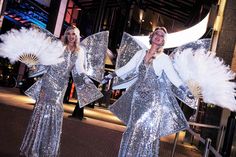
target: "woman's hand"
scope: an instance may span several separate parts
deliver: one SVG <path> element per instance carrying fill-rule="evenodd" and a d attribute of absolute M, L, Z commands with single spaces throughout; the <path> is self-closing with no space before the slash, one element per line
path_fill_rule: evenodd
<path fill-rule="evenodd" d="M 109 80 L 110 80 L 116 76 L 117 76 L 115 72 L 114 72 L 112 73 L 111 73 L 105 76 L 103 80 L 102 79 L 101 84 L 105 84 L 109 82 Z"/>
<path fill-rule="evenodd" d="M 37 70 L 36 66 L 34 65 L 30 66 L 29 69 L 30 71 L 34 71 Z"/>
<path fill-rule="evenodd" d="M 184 91 L 187 95 L 188 98 L 193 99 L 194 97 L 190 90 L 189 91 L 188 87 L 186 87 L 183 85 L 182 85 L 178 87 L 180 88 L 180 89 Z"/>

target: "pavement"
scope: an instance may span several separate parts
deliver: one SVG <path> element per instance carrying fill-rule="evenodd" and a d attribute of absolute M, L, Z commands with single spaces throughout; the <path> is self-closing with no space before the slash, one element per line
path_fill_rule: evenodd
<path fill-rule="evenodd" d="M 64 115 L 62 135 L 60 153 L 60 157 L 116 157 L 118 154 L 120 141 L 125 127 L 120 120 L 105 108 L 96 106 L 93 108 L 85 107 L 85 114 L 86 120 L 81 120 L 67 117 L 72 113 L 75 104 L 64 104 Z M 14 157 L 19 156 L 19 148 L 25 132 L 34 105 L 34 101 L 26 96 L 21 94 L 17 88 L 12 88 L 0 87 L 0 157 Z M 183 140 L 184 132 L 181 131 L 174 157 L 199 157 L 203 155 L 193 146 L 184 143 Z M 174 135 L 161 138 L 160 151 L 160 157 L 170 157 L 173 146 Z"/>

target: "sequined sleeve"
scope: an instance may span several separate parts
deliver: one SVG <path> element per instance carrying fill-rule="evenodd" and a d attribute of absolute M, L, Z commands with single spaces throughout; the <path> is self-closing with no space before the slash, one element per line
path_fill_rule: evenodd
<path fill-rule="evenodd" d="M 143 57 L 143 50 L 141 50 L 137 52 L 131 59 L 127 64 L 120 68 L 116 70 L 115 69 L 115 73 L 116 73 L 118 77 L 121 77 L 134 70 L 138 66 L 139 62 Z"/>
<path fill-rule="evenodd" d="M 31 77 L 29 78 L 34 77 L 35 77 L 45 74 L 48 70 L 50 66 L 40 65 L 35 65 L 35 66 L 33 69 L 32 67 L 29 73 L 29 76 L 27 77 Z"/>

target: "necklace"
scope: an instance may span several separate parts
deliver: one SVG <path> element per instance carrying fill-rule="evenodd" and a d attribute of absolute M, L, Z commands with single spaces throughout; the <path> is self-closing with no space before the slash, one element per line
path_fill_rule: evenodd
<path fill-rule="evenodd" d="M 74 52 L 75 50 L 75 48 L 73 47 L 67 46 L 67 48 L 66 49 L 70 52 Z"/>
<path fill-rule="evenodd" d="M 144 59 L 146 64 L 150 64 L 151 63 L 154 58 L 155 60 L 155 57 L 156 53 L 152 54 L 151 52 L 150 54 L 150 50 L 148 51 L 147 49 L 146 54 Z"/>

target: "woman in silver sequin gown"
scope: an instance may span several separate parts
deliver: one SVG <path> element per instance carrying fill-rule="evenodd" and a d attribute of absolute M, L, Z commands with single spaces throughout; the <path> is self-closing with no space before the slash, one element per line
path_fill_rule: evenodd
<path fill-rule="evenodd" d="M 192 94 L 179 78 L 173 67 L 169 57 L 162 52 L 162 48 L 164 44 L 165 38 L 167 32 L 165 28 L 159 26 L 152 34 L 150 37 L 151 48 L 148 50 L 144 50 L 138 51 L 126 65 L 117 70 L 111 75 L 104 77 L 108 80 L 115 76 L 121 77 L 135 70 L 137 73 L 137 80 L 109 109 L 123 121 L 128 126 L 123 134 L 119 152 L 119 157 L 157 157 L 159 153 L 159 145 L 160 137 L 175 133 L 188 127 L 187 122 L 171 89 L 171 83 L 177 87 L 182 88 L 189 98 L 193 98 Z"/>
<path fill-rule="evenodd" d="M 84 75 L 83 62 L 84 56 L 80 49 L 79 44 L 80 36 L 78 28 L 74 27 L 68 27 L 65 33 L 64 38 L 65 49 L 64 54 L 64 61 L 58 64 L 47 67 L 47 71 L 42 78 L 26 91 L 26 94 L 30 96 L 35 98 L 36 104 L 34 108 L 33 113 L 27 128 L 20 150 L 21 156 L 34 157 L 55 157 L 59 155 L 59 149 L 61 132 L 62 128 L 63 114 L 63 100 L 65 92 L 67 88 L 70 72 L 72 72 L 73 77 L 83 76 L 83 77 L 88 84 L 91 80 Z M 75 69 L 75 63 L 78 58 L 81 63 L 79 67 Z"/>

